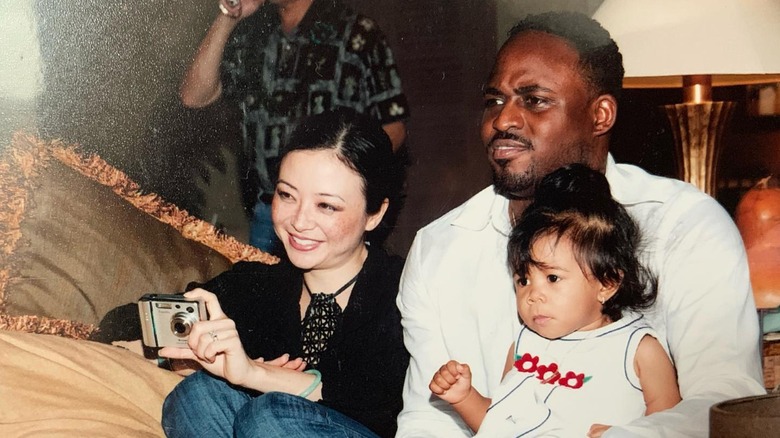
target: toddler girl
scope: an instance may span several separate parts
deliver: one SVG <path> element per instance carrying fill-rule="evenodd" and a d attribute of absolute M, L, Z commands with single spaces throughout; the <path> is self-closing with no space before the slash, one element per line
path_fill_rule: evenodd
<path fill-rule="evenodd" d="M 638 311 L 652 306 L 657 293 L 655 280 L 638 261 L 639 230 L 624 208 L 612 198 L 605 175 L 576 163 L 546 175 L 535 192 L 535 200 L 523 213 L 513 230 L 508 243 L 509 262 L 514 273 L 517 310 L 522 323 L 515 341 L 509 349 L 503 379 L 492 400 L 484 397 L 472 386 L 469 366 L 452 360 L 441 367 L 430 383 L 430 391 L 451 404 L 471 429 L 486 437 L 525 436 L 599 436 L 611 425 L 624 424 L 639 417 L 670 408 L 681 401 L 674 367 L 656 334 Z"/>

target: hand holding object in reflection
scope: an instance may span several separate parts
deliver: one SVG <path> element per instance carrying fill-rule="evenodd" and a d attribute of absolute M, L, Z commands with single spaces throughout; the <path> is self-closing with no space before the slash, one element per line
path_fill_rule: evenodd
<path fill-rule="evenodd" d="M 223 15 L 240 20 L 249 16 L 256 12 L 265 2 L 267 0 L 220 0 L 218 5 L 220 10 Z"/>

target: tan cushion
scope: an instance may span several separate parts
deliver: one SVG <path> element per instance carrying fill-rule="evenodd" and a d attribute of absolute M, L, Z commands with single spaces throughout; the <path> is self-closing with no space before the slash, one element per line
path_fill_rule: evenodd
<path fill-rule="evenodd" d="M 75 147 L 56 142 L 45 142 L 27 135 L 17 135 L 0 158 L 0 328 L 85 338 L 94 330 L 94 326 L 111 308 L 137 300 L 144 293 L 171 293 L 181 291 L 192 281 L 202 282 L 226 270 L 234 261 L 247 260 L 275 263 L 274 257 L 219 233 L 213 226 L 162 200 L 155 193 L 145 193 L 123 173 L 95 156 L 83 156 Z"/>
<path fill-rule="evenodd" d="M 95 436 L 164 437 L 160 426 L 161 406 L 165 397 L 182 378 L 174 373 L 158 368 L 138 355 L 114 346 L 47 335 L 0 331 L 0 437 L 31 436 L 62 437 Z"/>

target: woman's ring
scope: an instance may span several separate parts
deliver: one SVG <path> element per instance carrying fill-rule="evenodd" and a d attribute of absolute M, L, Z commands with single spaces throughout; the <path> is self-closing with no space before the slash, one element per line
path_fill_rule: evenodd
<path fill-rule="evenodd" d="M 211 337 L 212 338 L 212 342 L 218 340 L 218 335 L 213 331 L 208 332 L 208 333 Z"/>

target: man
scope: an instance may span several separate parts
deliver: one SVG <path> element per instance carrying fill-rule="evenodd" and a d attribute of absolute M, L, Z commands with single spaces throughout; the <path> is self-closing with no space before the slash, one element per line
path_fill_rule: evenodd
<path fill-rule="evenodd" d="M 369 18 L 356 14 L 336 0 L 220 0 L 220 13 L 213 22 L 182 82 L 179 94 L 184 105 L 193 109 L 208 106 L 224 96 L 237 101 L 243 115 L 242 127 L 246 151 L 254 151 L 254 162 L 259 176 L 260 192 L 250 230 L 250 243 L 267 251 L 273 251 L 277 241 L 270 220 L 270 200 L 274 192 L 275 178 L 270 171 L 276 167 L 280 147 L 301 117 L 341 107 L 346 107 L 380 120 L 396 151 L 404 141 L 406 134 L 404 121 L 410 114 L 392 53 L 376 23 Z"/>
<path fill-rule="evenodd" d="M 764 393 L 757 350 L 758 328 L 749 282 L 746 259 L 738 233 L 725 211 L 713 200 L 684 182 L 649 175 L 635 166 L 617 165 L 608 153 L 609 133 L 615 122 L 623 73 L 622 57 L 606 30 L 586 16 L 569 13 L 547 13 L 520 21 L 500 50 L 484 92 L 484 111 L 481 131 L 495 183 L 417 233 L 408 257 L 397 302 L 402 313 L 406 345 L 412 356 L 404 389 L 404 408 L 399 417 L 399 437 L 426 436 L 457 437 L 472 434 L 444 402 L 431 395 L 427 385 L 436 370 L 450 359 L 471 365 L 474 387 L 490 398 L 502 378 L 505 357 L 518 327 L 511 276 L 506 259 L 507 236 L 515 219 L 533 199 L 535 185 L 546 173 L 569 163 L 582 163 L 605 173 L 615 198 L 625 206 L 643 230 L 646 247 L 644 262 L 659 278 L 659 296 L 655 308 L 647 314 L 675 362 L 683 401 L 673 409 L 638 419 L 628 425 L 610 428 L 604 436 L 707 436 L 709 406 L 721 400 Z"/>

